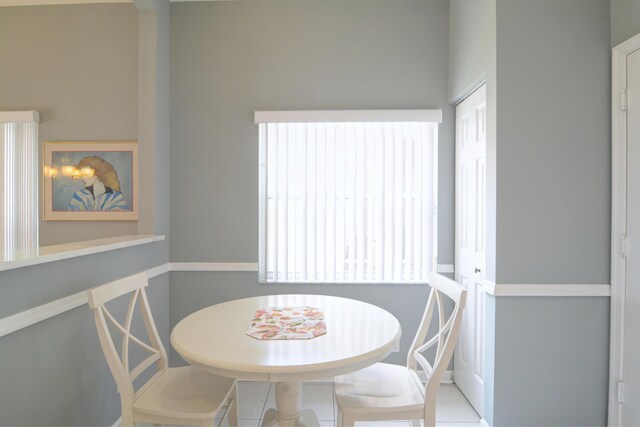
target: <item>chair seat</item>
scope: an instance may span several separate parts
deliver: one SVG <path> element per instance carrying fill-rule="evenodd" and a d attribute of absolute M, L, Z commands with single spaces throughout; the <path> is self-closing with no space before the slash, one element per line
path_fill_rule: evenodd
<path fill-rule="evenodd" d="M 384 363 L 378 363 L 364 369 L 335 378 L 335 393 L 338 406 L 342 412 L 361 413 L 388 412 L 392 410 L 403 412 L 416 410 L 420 412 L 424 407 L 424 396 L 423 388 L 419 386 L 417 376 L 406 367 Z"/>
<path fill-rule="evenodd" d="M 171 418 L 194 419 L 213 418 L 215 414 L 225 403 L 233 386 L 235 379 L 218 376 L 190 367 L 169 368 L 155 380 L 135 401 L 133 406 L 135 413 Z"/>

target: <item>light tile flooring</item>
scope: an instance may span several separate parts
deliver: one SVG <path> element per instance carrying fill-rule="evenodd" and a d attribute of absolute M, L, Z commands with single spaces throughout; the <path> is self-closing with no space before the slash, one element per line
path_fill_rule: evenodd
<path fill-rule="evenodd" d="M 438 396 L 437 403 L 436 420 L 439 427 L 478 427 L 481 419 L 455 385 L 441 385 Z M 244 427 L 256 427 L 261 425 L 263 415 L 267 409 L 275 407 L 275 390 L 273 384 L 260 382 L 238 382 L 240 425 Z M 303 408 L 308 408 L 315 411 L 322 427 L 334 427 L 337 411 L 334 404 L 332 383 L 304 383 L 303 388 Z M 410 427 L 410 422 L 402 420 L 391 422 L 358 422 L 355 427 Z"/>

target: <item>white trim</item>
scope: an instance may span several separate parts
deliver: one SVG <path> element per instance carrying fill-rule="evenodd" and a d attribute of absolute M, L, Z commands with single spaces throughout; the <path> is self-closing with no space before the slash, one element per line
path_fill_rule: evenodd
<path fill-rule="evenodd" d="M 83 305 L 87 303 L 87 297 L 86 290 L 36 307 L 31 309 L 26 310 L 7 317 L 0 319 L 0 337 L 4 336 L 16 331 L 27 327 Z"/>
<path fill-rule="evenodd" d="M 623 380 L 624 328 L 624 312 L 626 279 L 625 274 L 626 260 L 621 254 L 622 237 L 626 235 L 626 215 L 627 171 L 626 167 L 627 161 L 626 151 L 627 137 L 627 112 L 622 110 L 622 91 L 626 90 L 627 78 L 626 74 L 627 56 L 640 48 L 640 33 L 626 41 L 613 48 L 612 53 L 612 199 L 611 267 L 610 352 L 608 419 L 608 426 L 621 426 L 622 404 L 617 401 L 617 392 L 618 382 Z"/>
<path fill-rule="evenodd" d="M 18 313 L 13 315 L 0 319 L 0 338 L 9 334 L 76 308 L 81 306 L 87 303 L 87 292 L 83 291 Z M 148 278 L 157 277 L 170 271 L 170 263 L 166 263 L 150 269 L 146 271 Z"/>
<path fill-rule="evenodd" d="M 0 7 L 15 6 L 36 6 L 59 5 L 90 4 L 104 4 L 133 3 L 133 0 L 0 0 Z M 225 0 L 170 0 L 170 2 L 194 2 L 221 1 Z"/>
<path fill-rule="evenodd" d="M 251 272 L 258 271 L 258 263 L 246 262 L 239 263 L 225 262 L 171 262 L 171 271 L 189 271 L 193 272 L 197 271 L 202 272 Z"/>
<path fill-rule="evenodd" d="M 485 289 L 487 293 L 496 296 L 609 296 L 609 285 L 568 285 L 564 284 L 556 285 L 545 284 L 541 285 L 496 285 L 489 281 L 485 281 Z M 86 303 L 86 290 L 0 319 L 0 337 L 11 333 L 78 307 Z M 195 262 L 191 263 L 181 262 L 172 262 L 159 265 L 146 270 L 147 277 L 151 279 L 170 272 L 253 272 L 257 271 L 257 263 L 229 263 Z M 452 376 L 448 370 L 443 378 L 443 383 L 452 381 Z"/>
<path fill-rule="evenodd" d="M 481 418 L 480 422 L 479 423 L 481 427 L 491 427 L 488 423 L 485 418 Z"/>
<path fill-rule="evenodd" d="M 171 270 L 171 263 L 166 263 L 155 267 L 151 268 L 146 271 L 148 280 L 149 279 L 153 279 L 154 278 L 170 272 Z"/>
<path fill-rule="evenodd" d="M 436 267 L 436 272 L 442 274 L 453 274 L 455 270 L 454 269 L 454 265 L 452 264 L 438 264 Z"/>
<path fill-rule="evenodd" d="M 453 378 L 453 371 L 449 370 L 448 370 L 446 371 L 445 371 L 441 380 L 441 384 L 452 384 L 454 383 Z"/>
<path fill-rule="evenodd" d="M 460 91 L 460 95 L 455 96 L 451 99 L 451 103 L 456 106 L 463 102 L 477 90 L 483 85 L 487 84 L 487 77 L 485 73 L 483 74 L 467 86 L 464 90 Z"/>
<path fill-rule="evenodd" d="M 84 4 L 128 3 L 132 3 L 134 0 L 0 0 L 0 7 L 15 6 L 36 6 L 59 5 Z"/>
<path fill-rule="evenodd" d="M 342 122 L 431 122 L 442 123 L 442 109 L 429 109 L 427 110 L 346 110 L 302 111 L 254 111 L 254 123 L 285 123 Z"/>
<path fill-rule="evenodd" d="M 483 286 L 484 289 L 486 293 L 490 295 L 495 296 L 495 290 L 496 284 L 491 281 L 485 279 Z"/>
<path fill-rule="evenodd" d="M 485 291 L 489 294 L 498 297 L 510 296 L 539 297 L 549 296 L 556 297 L 576 297 L 580 296 L 587 297 L 607 297 L 611 295 L 611 286 L 608 284 L 495 284 L 489 281 L 485 281 L 484 286 Z"/>
<path fill-rule="evenodd" d="M 121 427 L 122 423 L 122 419 L 123 418 L 119 417 L 112 426 L 113 427 Z"/>
<path fill-rule="evenodd" d="M 34 110 L 28 110 L 26 111 L 0 111 L 0 123 L 39 123 L 39 113 Z"/>
<path fill-rule="evenodd" d="M 453 378 L 453 371 L 449 370 L 448 370 L 444 372 L 440 383 L 443 384 L 452 384 L 454 383 Z M 415 372 L 417 373 L 418 377 L 423 384 L 426 384 L 427 380 L 427 378 L 426 374 L 423 370 L 419 370 Z"/>
<path fill-rule="evenodd" d="M 161 241 L 166 237 L 162 235 L 134 235 L 130 236 L 123 236 L 79 242 L 42 247 L 38 249 L 38 254 L 25 254 L 19 255 L 14 259 L 6 261 L 0 261 L 0 272 L 7 270 L 62 260 L 119 249 Z M 0 260 L 5 259 L 4 255 L 0 252 Z"/>

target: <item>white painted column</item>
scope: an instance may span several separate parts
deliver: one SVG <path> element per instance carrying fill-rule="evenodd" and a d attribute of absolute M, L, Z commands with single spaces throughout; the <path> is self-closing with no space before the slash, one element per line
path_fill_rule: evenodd
<path fill-rule="evenodd" d="M 38 144 L 37 130 L 38 113 L 34 111 L 21 111 L 19 112 L 0 112 L 0 261 L 8 261 L 14 258 L 18 252 L 23 253 L 31 253 L 37 251 L 39 242 L 38 229 Z"/>

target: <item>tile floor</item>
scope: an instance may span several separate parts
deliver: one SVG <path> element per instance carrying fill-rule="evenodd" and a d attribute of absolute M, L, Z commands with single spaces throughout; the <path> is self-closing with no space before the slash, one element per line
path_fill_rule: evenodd
<path fill-rule="evenodd" d="M 437 424 L 441 427 L 478 427 L 481 419 L 455 385 L 447 385 L 443 384 L 440 388 L 437 403 Z M 240 425 L 244 427 L 257 427 L 261 425 L 263 415 L 266 410 L 275 406 L 274 386 L 269 383 L 257 382 L 238 382 Z M 334 404 L 332 383 L 305 383 L 303 387 L 303 407 L 313 409 L 316 413 L 320 421 L 321 427 L 334 427 L 337 411 Z M 406 421 L 376 422 L 357 423 L 355 427 L 410 427 L 410 423 Z"/>

